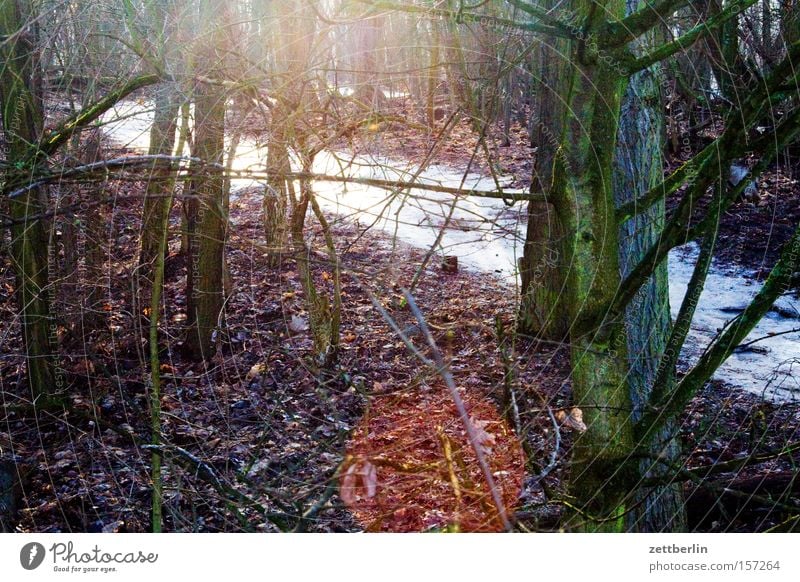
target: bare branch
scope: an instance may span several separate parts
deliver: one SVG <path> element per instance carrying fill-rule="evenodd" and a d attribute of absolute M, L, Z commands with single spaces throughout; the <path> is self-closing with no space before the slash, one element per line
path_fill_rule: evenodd
<path fill-rule="evenodd" d="M 744 311 L 737 315 L 723 333 L 717 337 L 689 373 L 671 390 L 649 404 L 642 418 L 635 427 L 636 434 L 642 439 L 646 438 L 666 422 L 680 412 L 690 400 L 749 333 L 767 312 L 779 296 L 787 290 L 793 274 L 800 263 L 800 227 L 798 227 L 792 238 L 785 246 L 781 257 L 770 273 L 763 286 Z"/>
<path fill-rule="evenodd" d="M 742 2 L 733 3 L 712 17 L 696 26 L 678 38 L 655 49 L 649 53 L 637 59 L 629 66 L 631 73 L 645 69 L 690 46 L 695 42 L 729 20 L 736 17 L 759 0 L 742 0 Z"/>
<path fill-rule="evenodd" d="M 425 6 L 419 6 L 411 4 L 404 4 L 383 0 L 355 0 L 360 3 L 369 5 L 377 9 L 389 10 L 426 15 L 430 17 L 445 18 L 453 20 L 458 23 L 479 23 L 495 27 L 506 28 L 542 33 L 563 38 L 569 38 L 573 36 L 566 26 L 561 25 L 557 27 L 538 23 L 524 23 L 499 17 L 458 10 L 443 9 Z"/>
<path fill-rule="evenodd" d="M 687 4 L 690 0 L 658 0 L 654 2 L 646 0 L 645 5 L 620 21 L 608 23 L 599 42 L 605 47 L 613 48 L 632 41 L 649 31 L 659 24 L 663 22 L 673 13 Z"/>
<path fill-rule="evenodd" d="M 51 155 L 77 131 L 97 119 L 121 100 L 140 88 L 157 83 L 161 80 L 161 76 L 152 74 L 140 76 L 126 82 L 123 86 L 96 102 L 85 107 L 62 123 L 45 137 L 39 151 L 46 155 Z"/>

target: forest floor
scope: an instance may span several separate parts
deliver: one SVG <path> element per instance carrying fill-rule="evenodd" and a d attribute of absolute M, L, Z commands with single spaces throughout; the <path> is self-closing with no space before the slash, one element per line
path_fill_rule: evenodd
<path fill-rule="evenodd" d="M 383 409 L 398 416 L 396 432 L 383 430 L 382 440 L 403 439 L 403 432 L 435 446 L 439 426 L 444 426 L 457 456 L 469 456 L 452 411 L 435 412 L 450 405 L 438 376 L 415 360 L 371 303 L 367 291 L 380 299 L 388 313 L 404 328 L 415 323 L 399 289 L 409 284 L 424 253 L 372 231 L 366 237 L 348 225 L 333 222 L 337 241 L 350 248 L 340 258 L 359 279 L 343 275 L 342 343 L 338 366 L 328 374 L 318 373 L 308 357 L 311 341 L 296 263 L 287 256 L 277 268 L 269 268 L 261 248 L 261 193 L 254 189 L 242 192 L 231 205 L 232 234 L 228 249 L 228 262 L 236 287 L 225 308 L 226 332 L 212 361 L 204 365 L 181 357 L 180 338 L 186 317 L 185 266 L 173 247 L 167 265 L 162 355 L 164 442 L 182 449 L 166 460 L 165 528 L 174 531 L 236 531 L 246 528 L 273 531 L 279 526 L 324 531 L 348 531 L 366 528 L 397 529 L 447 527 L 450 510 L 427 516 L 398 514 L 379 522 L 374 507 L 362 510 L 360 524 L 336 495 L 336 469 L 349 451 L 363 453 L 364 443 L 351 442 L 366 411 Z M 94 330 L 83 328 L 79 317 L 62 323 L 59 368 L 66 379 L 70 398 L 68 411 L 31 413 L 21 379 L 22 363 L 19 357 L 0 360 L 0 386 L 6 410 L 0 426 L 0 444 L 17 458 L 23 488 L 18 531 L 147 531 L 151 498 L 148 453 L 140 447 L 149 439 L 147 347 L 136 325 L 147 324 L 147 317 L 132 310 L 130 298 L 140 207 L 123 197 L 144 187 L 140 182 L 114 184 L 120 200 L 109 215 L 110 256 L 103 281 L 92 282 L 104 288 L 104 322 Z M 475 425 L 482 430 L 499 464 L 491 468 L 508 472 L 508 486 L 518 497 L 525 462 L 502 420 L 486 406 L 498 402 L 505 371 L 496 336 L 497 317 L 511 329 L 514 295 L 493 277 L 479 277 L 467 272 L 447 273 L 432 265 L 414 294 L 454 374 Z M 539 346 L 534 357 L 519 359 L 516 366 L 519 405 L 522 410 L 540 410 L 543 398 L 554 407 L 568 408 L 567 362 L 563 350 Z M 0 292 L 0 331 L 9 345 L 22 345 L 14 320 L 13 279 L 10 264 L 5 259 Z M 542 459 L 549 457 L 548 417 L 532 413 L 523 416 L 529 436 L 525 444 Z M 327 293 L 332 283 L 318 228 L 311 231 L 316 283 Z M 210 484 L 209 473 L 248 497 L 239 515 L 228 508 L 227 492 Z M 471 523 L 466 500 L 461 525 L 468 529 L 496 529 L 490 519 Z M 391 398 L 412 396 L 413 426 Z M 452 492 L 425 493 L 429 506 L 452 504 Z M 515 503 L 532 503 L 537 493 L 526 489 Z M 560 466 L 547 479 L 558 489 Z M 273 516 L 272 523 L 255 507 L 256 501 Z M 315 505 L 314 518 L 296 519 Z M 76 298 L 59 294 L 60 307 Z M 531 354 L 534 346 L 519 340 L 524 351 Z M 568 452 L 567 434 L 559 453 Z M 399 450 L 416 446 L 401 440 Z M 418 330 L 407 333 L 419 343 Z M 441 481 L 434 472 L 426 481 Z"/>
<path fill-rule="evenodd" d="M 171 531 L 308 530 L 313 531 L 410 530 L 452 528 L 454 516 L 464 529 L 494 530 L 497 526 L 483 496 L 475 492 L 480 477 L 439 376 L 415 359 L 371 302 L 370 293 L 425 354 L 423 337 L 402 297 L 425 253 L 375 230 L 364 233 L 334 219 L 334 234 L 350 274 L 343 274 L 342 344 L 337 368 L 323 374 L 309 360 L 311 340 L 296 262 L 287 255 L 278 267 L 268 267 L 261 245 L 261 193 L 255 188 L 242 191 L 230 205 L 232 227 L 227 259 L 235 285 L 225 309 L 226 330 L 211 361 L 203 365 L 182 357 L 180 347 L 186 317 L 185 268 L 174 237 L 167 266 L 161 350 L 164 442 L 170 446 L 165 462 L 165 529 Z M 109 184 L 120 200 L 105 212 L 108 256 L 102 279 L 82 283 L 103 288 L 102 321 L 91 329 L 76 315 L 75 295 L 61 288 L 56 298 L 62 313 L 73 314 L 59 325 L 60 369 L 68 385 L 69 401 L 66 410 L 32 413 L 22 377 L 23 363 L 18 351 L 0 358 L 0 391 L 5 409 L 0 422 L 0 448 L 16 460 L 21 484 L 17 531 L 148 531 L 151 500 L 150 453 L 140 447 L 150 439 L 146 332 L 148 311 L 132 305 L 131 290 L 141 212 L 140 202 L 124 197 L 144 190 L 140 181 Z M 562 510 L 553 500 L 562 497 L 572 436 L 567 348 L 523 338 L 499 340 L 498 327 L 513 329 L 515 293 L 490 275 L 464 271 L 448 273 L 432 262 L 414 294 L 450 367 L 486 451 L 499 462 L 491 467 L 504 492 L 519 496 L 515 504 L 520 529 L 547 530 L 555 527 Z M 685 484 L 691 528 L 697 531 L 762 531 L 781 523 L 798 504 L 797 453 L 720 472 L 705 467 L 754 455 L 769 456 L 800 440 L 800 405 L 775 403 L 713 381 L 693 401 L 681 419 L 679 438 L 692 478 Z M 762 179 L 763 203 L 742 201 L 724 218 L 722 249 L 741 248 L 727 259 L 757 270 L 765 254 L 772 258 L 784 224 L 797 223 L 798 187 L 792 178 L 776 174 Z M 431 145 L 432 136 L 395 127 L 351 146 L 362 152 L 414 161 Z M 494 128 L 488 141 L 503 174 L 514 174 L 517 188 L 529 184 L 531 153 L 524 128 L 516 127 L 509 148 L 496 147 Z M 0 336 L 6 346 L 21 346 L 11 265 L 4 252 L 0 282 Z M 465 169 L 477 144 L 472 128 L 462 121 L 442 145 L 437 162 Z M 328 294 L 333 284 L 319 228 L 309 224 L 315 282 Z M 509 370 L 521 415 L 519 444 L 496 412 L 504 401 L 503 388 Z M 371 470 L 378 470 L 378 484 L 391 469 L 394 489 L 382 497 L 384 508 L 364 503 L 375 483 Z M 532 477 L 550 465 L 555 431 L 546 406 L 559 415 L 561 441 L 552 471 L 538 483 Z M 364 449 L 396 450 L 398 457 L 364 453 Z M 486 173 L 486 160 L 478 154 L 473 170 Z M 752 249 L 754 241 L 768 241 L 769 248 Z M 344 460 L 358 455 L 363 461 L 339 466 Z"/>

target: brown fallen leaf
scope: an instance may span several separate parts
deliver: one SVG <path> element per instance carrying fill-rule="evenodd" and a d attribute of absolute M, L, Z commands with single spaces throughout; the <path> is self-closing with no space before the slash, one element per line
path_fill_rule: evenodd
<path fill-rule="evenodd" d="M 493 454 L 491 447 L 495 444 L 496 440 L 495 436 L 485 430 L 488 425 L 491 424 L 491 421 L 483 420 L 478 420 L 471 416 L 470 415 L 469 421 L 473 428 L 476 435 L 476 444 L 486 456 Z"/>
<path fill-rule="evenodd" d="M 375 497 L 377 490 L 377 470 L 375 466 L 367 460 L 354 462 L 350 465 L 341 479 L 340 484 L 340 496 L 343 501 L 348 504 L 352 504 L 356 502 L 361 498 L 369 499 Z"/>
<path fill-rule="evenodd" d="M 250 369 L 246 375 L 245 380 L 248 382 L 261 375 L 266 371 L 266 365 L 263 363 L 258 363 L 253 365 Z"/>
<path fill-rule="evenodd" d="M 577 407 L 573 407 L 568 414 L 563 410 L 559 410 L 555 415 L 556 420 L 561 423 L 563 428 L 567 428 L 580 432 L 584 432 L 588 429 L 583 420 L 583 414 L 581 409 Z"/>

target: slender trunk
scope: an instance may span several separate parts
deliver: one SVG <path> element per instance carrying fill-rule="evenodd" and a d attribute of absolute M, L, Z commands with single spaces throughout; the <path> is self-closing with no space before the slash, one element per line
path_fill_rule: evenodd
<path fill-rule="evenodd" d="M 104 300 L 102 292 L 103 265 L 105 258 L 102 242 L 106 237 L 106 222 L 103 216 L 103 207 L 94 208 L 87 205 L 103 195 L 102 188 L 94 184 L 74 186 L 63 199 L 63 204 L 69 208 L 63 213 L 61 238 L 64 256 L 61 279 L 61 295 L 65 307 L 80 304 L 80 310 L 64 310 L 63 316 L 70 329 L 75 330 L 80 337 L 86 337 L 90 331 L 99 327 L 103 321 L 103 311 L 100 304 Z M 98 127 L 74 134 L 70 141 L 73 158 L 80 164 L 90 164 L 100 161 L 102 132 Z"/>
<path fill-rule="evenodd" d="M 196 358 L 209 359 L 212 355 L 212 337 L 218 325 L 223 303 L 223 256 L 226 233 L 227 219 L 224 209 L 224 178 L 221 166 L 224 150 L 224 133 L 225 99 L 216 88 L 203 83 L 197 92 L 195 101 L 196 131 L 194 156 L 217 166 L 200 166 L 193 178 L 192 190 L 198 204 L 191 246 L 192 251 L 187 277 L 191 278 L 191 293 L 188 297 L 190 326 L 187 337 L 187 350 Z"/>
<path fill-rule="evenodd" d="M 272 266 L 277 266 L 280 262 L 286 239 L 287 211 L 289 199 L 288 185 L 285 176 L 291 171 L 287 138 L 287 132 L 286 121 L 287 113 L 281 108 L 273 117 L 271 128 L 271 135 L 267 155 L 267 169 L 269 177 L 266 185 L 263 204 L 264 214 L 264 225 L 266 244 L 269 254 L 268 260 Z"/>
<path fill-rule="evenodd" d="M 554 341 L 563 340 L 568 334 L 567 315 L 563 299 L 565 279 L 563 239 L 565 234 L 561 221 L 551 202 L 531 201 L 528 206 L 528 220 L 523 256 L 519 262 L 521 281 L 521 299 L 518 328 L 522 333 Z M 569 64 L 564 55 L 569 46 L 565 41 L 553 39 L 541 43 L 538 51 L 536 91 L 530 131 L 535 143 L 536 150 L 531 191 L 549 194 L 552 186 L 553 167 L 562 132 L 562 121 L 565 114 L 563 97 L 568 89 Z"/>
<path fill-rule="evenodd" d="M 189 154 L 194 152 L 194 140 L 190 136 L 191 108 L 191 101 L 185 101 L 180 108 L 180 116 L 181 118 L 179 136 L 175 151 L 176 155 L 183 155 L 184 149 L 188 147 Z M 190 246 L 191 242 L 190 231 L 190 220 L 194 210 L 191 199 L 185 200 L 181 204 L 180 247 L 180 255 L 186 257 L 190 256 Z M 191 184 L 190 175 L 194 172 L 190 172 L 189 175 L 182 180 L 182 192 L 189 193 L 191 189 Z"/>
<path fill-rule="evenodd" d="M 438 86 L 439 72 L 439 46 L 440 44 L 438 23 L 435 19 L 430 22 L 431 31 L 429 63 L 428 64 L 426 95 L 426 120 L 428 127 L 433 128 L 436 120 L 435 104 L 436 92 Z"/>
<path fill-rule="evenodd" d="M 781 15 L 780 28 L 781 32 L 780 39 L 786 46 L 790 45 L 800 37 L 800 0 L 782 0 L 781 3 L 782 4 L 780 13 Z"/>
<path fill-rule="evenodd" d="M 152 286 L 156 277 L 155 267 L 164 258 L 158 255 L 161 244 L 161 228 L 163 223 L 168 223 L 174 185 L 172 169 L 166 165 L 154 163 L 149 173 L 143 210 L 141 242 L 138 267 L 134 281 L 136 287 L 132 297 L 133 313 L 138 314 L 134 321 L 139 338 L 144 335 L 145 319 L 145 307 L 149 307 L 150 319 L 155 316 L 150 305 L 145 302 L 153 290 Z M 174 87 L 162 85 L 157 88 L 154 118 L 150 133 L 149 155 L 171 155 L 174 144 L 178 106 L 174 97 Z M 166 244 L 162 251 L 166 253 L 167 249 Z"/>
<path fill-rule="evenodd" d="M 171 198 L 165 198 L 158 201 L 162 207 L 158 214 L 161 220 L 161 224 L 152 226 L 158 229 L 158 245 L 155 251 L 153 267 L 153 282 L 150 299 L 150 308 L 151 314 L 149 328 L 149 357 L 151 381 L 150 407 L 151 419 L 151 443 L 155 448 L 161 445 L 161 398 L 160 363 L 158 343 L 158 328 L 164 279 L 165 256 L 167 248 L 168 222 Z M 151 476 L 153 485 L 151 514 L 152 518 L 152 533 L 158 533 L 162 531 L 163 521 L 162 505 L 163 495 L 161 468 L 161 451 L 154 448 L 151 454 Z"/>
<path fill-rule="evenodd" d="M 719 27 L 713 36 L 706 44 L 712 57 L 710 63 L 720 91 L 726 102 L 726 107 L 737 108 L 748 96 L 746 89 L 748 80 L 748 69 L 739 46 L 739 17 L 734 17 Z M 709 14 L 713 15 L 728 7 L 732 0 L 710 0 L 708 4 Z"/>
<path fill-rule="evenodd" d="M 226 96 L 224 92 L 208 83 L 200 82 L 195 93 L 195 126 L 194 155 L 205 163 L 197 167 L 192 180 L 192 192 L 198 199 L 187 276 L 191 290 L 188 294 L 188 313 L 189 327 L 186 343 L 187 352 L 193 357 L 207 360 L 213 356 L 212 349 L 224 302 L 223 275 L 223 258 L 227 226 L 223 163 Z M 217 76 L 224 64 L 219 60 L 225 43 L 226 4 L 220 0 L 206 0 L 201 7 L 201 23 L 207 24 L 207 44 L 202 52 L 204 69 L 198 72 L 211 77 Z"/>
<path fill-rule="evenodd" d="M 79 270 L 82 275 L 82 289 L 78 286 L 82 304 L 80 320 L 82 338 L 90 331 L 99 328 L 105 321 L 106 315 L 101 305 L 107 300 L 102 290 L 108 286 L 103 277 L 103 267 L 106 257 L 106 252 L 102 242 L 107 238 L 107 221 L 105 220 L 103 207 L 84 210 L 82 218 L 83 232 L 78 235 L 82 238 L 76 249 L 79 263 L 83 261 L 83 268 Z M 84 163 L 94 163 L 101 159 L 101 141 L 102 133 L 98 127 L 89 131 L 81 157 Z M 92 200 L 102 195 L 102 189 L 91 185 L 79 189 L 82 201 Z"/>
<path fill-rule="evenodd" d="M 165 197 L 170 196 L 172 191 L 172 169 L 159 164 L 153 166 L 148 177 L 142 224 L 141 248 L 139 258 L 139 278 L 149 281 L 153 280 L 152 267 L 160 245 L 161 234 L 160 229 L 165 218 L 161 214 L 170 210 L 163 202 Z M 154 119 L 151 131 L 148 155 L 168 155 L 172 154 L 175 141 L 176 121 L 180 105 L 175 97 L 175 88 L 167 83 L 157 87 Z"/>
<path fill-rule="evenodd" d="M 356 85 L 354 95 L 363 107 L 370 111 L 379 111 L 384 107 L 385 102 L 378 76 L 379 71 L 377 63 L 378 41 L 383 28 L 383 18 L 379 16 L 373 16 L 362 20 L 356 25 L 358 49 L 358 60 L 356 76 Z"/>
<path fill-rule="evenodd" d="M 289 153 L 291 148 L 297 149 L 297 124 L 304 107 L 309 106 L 310 92 L 306 90 L 308 84 L 304 82 L 313 32 L 313 22 L 298 17 L 304 8 L 295 0 L 279 0 L 271 3 L 269 9 L 275 26 L 272 38 L 275 54 L 274 81 L 281 89 L 281 98 L 272 115 L 270 138 L 267 159 L 268 178 L 264 202 L 264 224 L 267 247 L 270 254 L 269 261 L 274 267 L 278 264 L 287 236 L 288 209 L 291 185 L 284 176 L 291 170 Z"/>

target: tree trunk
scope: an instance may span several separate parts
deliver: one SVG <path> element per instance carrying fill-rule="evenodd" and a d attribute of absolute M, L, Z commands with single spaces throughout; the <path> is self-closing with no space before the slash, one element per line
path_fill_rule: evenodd
<path fill-rule="evenodd" d="M 574 442 L 570 488 L 577 510 L 567 521 L 567 527 L 589 531 L 621 531 L 624 527 L 628 485 L 634 479 L 627 458 L 632 448 L 631 403 L 627 383 L 627 347 L 622 322 L 606 320 L 603 310 L 612 300 L 620 286 L 619 235 L 614 209 L 612 169 L 621 103 L 627 80 L 610 62 L 587 55 L 583 42 L 573 42 L 570 54 L 570 90 L 567 94 L 565 120 L 560 149 L 556 159 L 552 191 L 555 207 L 568 234 L 564 264 L 569 266 L 565 298 L 569 307 L 573 394 L 574 405 L 583 410 L 586 429 Z M 587 22 L 587 35 L 598 34 L 594 27 L 605 18 L 620 18 L 625 12 L 624 2 L 616 0 L 601 2 L 574 0 L 571 8 Z"/>
<path fill-rule="evenodd" d="M 164 222 L 162 214 L 169 206 L 163 204 L 163 198 L 171 195 L 172 191 L 171 169 L 154 165 L 148 177 L 142 224 L 142 240 L 139 261 L 139 278 L 152 282 L 152 266 L 160 246 L 161 226 Z M 154 121 L 151 129 L 148 155 L 171 155 L 174 147 L 177 117 L 180 105 L 175 97 L 175 88 L 169 84 L 161 84 L 156 90 Z"/>
<path fill-rule="evenodd" d="M 426 121 L 429 128 L 434 128 L 436 119 L 436 93 L 439 83 L 439 75 L 440 57 L 439 53 L 440 43 L 438 21 L 433 20 L 429 23 L 430 29 L 430 52 L 426 80 L 427 84 L 426 89 Z"/>
<path fill-rule="evenodd" d="M 787 47 L 800 37 L 800 0 L 781 0 L 781 18 L 780 25 L 781 35 L 780 39 Z"/>
<path fill-rule="evenodd" d="M 187 352 L 196 358 L 208 359 L 212 356 L 213 334 L 217 330 L 224 299 L 223 278 L 223 257 L 227 227 L 226 204 L 224 197 L 224 173 L 222 167 L 224 152 L 224 136 L 226 96 L 219 88 L 207 83 L 200 82 L 195 95 L 195 138 L 193 155 L 210 165 L 198 166 L 192 180 L 192 192 L 198 199 L 187 278 L 191 278 L 191 292 L 188 296 L 189 327 L 186 344 Z M 207 68 L 199 73 L 213 77 L 221 69 L 220 56 L 224 42 L 225 3 L 220 0 L 208 0 L 201 6 L 201 22 L 216 22 L 207 32 L 207 46 L 202 60 Z"/>
<path fill-rule="evenodd" d="M 637 199 L 659 183 L 663 175 L 664 121 L 659 82 L 659 67 L 652 67 L 631 77 L 623 100 L 613 173 L 615 200 L 617 206 Z M 652 389 L 660 359 L 668 339 L 671 325 L 667 265 L 663 262 L 639 291 L 626 310 L 625 321 L 630 370 L 628 380 L 635 421 L 639 419 Z M 632 531 L 649 532 L 685 530 L 685 522 L 680 484 L 637 492 L 633 499 L 634 509 L 626 517 L 626 528 Z M 622 278 L 626 277 L 651 245 L 657 241 L 665 221 L 665 206 L 663 200 L 620 226 L 620 264 Z M 672 424 L 663 430 L 649 446 L 654 454 L 664 453 L 667 460 L 674 461 L 680 452 L 678 444 L 668 437 L 676 428 Z M 652 461 L 643 461 L 640 468 L 644 477 L 652 477 L 665 474 L 663 465 L 653 466 Z M 652 32 L 639 42 L 645 46 L 655 46 Z M 628 0 L 628 13 L 638 8 L 641 0 Z"/>
<path fill-rule="evenodd" d="M 11 229 L 11 252 L 17 280 L 17 295 L 20 307 L 22 330 L 30 391 L 33 402 L 44 404 L 59 393 L 62 387 L 54 372 L 55 326 L 51 318 L 48 291 L 48 246 L 42 221 L 38 216 L 44 211 L 40 189 L 34 188 L 9 200 L 9 212 L 15 223 Z M 11 167 L 2 181 L 2 191 L 5 197 L 16 188 L 27 183 L 41 165 L 37 149 L 42 129 L 42 114 L 40 96 L 36 91 L 35 75 L 36 41 L 31 25 L 35 20 L 31 3 L 18 0 L 0 2 L 0 35 L 5 39 L 0 45 L 0 100 L 6 143 L 5 159 Z"/>
<path fill-rule="evenodd" d="M 106 315 L 101 305 L 105 301 L 103 273 L 103 267 L 106 257 L 103 242 L 107 237 L 106 232 L 107 223 L 104 219 L 104 207 L 92 208 L 87 207 L 83 213 L 82 222 L 84 226 L 82 239 L 77 246 L 78 261 L 83 263 L 83 268 L 79 270 L 83 276 L 82 285 L 78 285 L 82 306 L 80 320 L 82 338 L 87 336 L 88 331 L 99 328 L 104 322 Z M 102 159 L 101 142 L 102 134 L 100 128 L 92 128 L 86 138 L 85 147 L 80 154 L 83 163 L 94 163 Z M 78 187 L 81 202 L 88 202 L 102 195 L 102 188 L 90 185 L 89 187 Z"/>
<path fill-rule="evenodd" d="M 287 134 L 286 119 L 288 114 L 283 107 L 278 107 L 274 113 L 271 125 L 270 139 L 267 155 L 267 164 L 268 178 L 265 190 L 263 206 L 264 212 L 264 227 L 266 243 L 269 254 L 268 260 L 273 267 L 278 266 L 286 241 L 287 214 L 289 199 L 289 194 L 286 176 L 291 170 L 287 140 Z"/>
<path fill-rule="evenodd" d="M 719 27 L 711 39 L 706 43 L 711 57 L 712 69 L 721 93 L 726 101 L 726 106 L 730 108 L 738 108 L 748 97 L 747 89 L 749 80 L 749 70 L 739 46 L 739 17 L 734 17 Z M 715 15 L 731 4 L 732 0 L 710 0 L 708 4 L 710 15 Z"/>
<path fill-rule="evenodd" d="M 366 110 L 378 112 L 385 107 L 385 98 L 380 85 L 377 54 L 379 49 L 379 37 L 382 33 L 383 27 L 383 17 L 373 15 L 372 17 L 360 20 L 356 25 L 357 58 L 356 85 L 354 89 L 354 96 Z"/>
<path fill-rule="evenodd" d="M 270 263 L 276 267 L 286 244 L 290 188 L 284 175 L 291 171 L 289 152 L 291 147 L 297 145 L 289 141 L 298 137 L 298 116 L 303 107 L 308 104 L 309 94 L 304 83 L 313 29 L 310 22 L 297 18 L 303 7 L 295 0 L 279 0 L 272 3 L 269 8 L 274 23 L 272 41 L 275 53 L 275 82 L 280 88 L 281 98 L 272 115 L 267 160 L 268 179 L 264 202 L 264 221 L 266 242 L 270 255 Z"/>
<path fill-rule="evenodd" d="M 552 203 L 541 201 L 530 201 L 528 207 L 528 221 L 523 256 L 519 263 L 521 279 L 521 301 L 518 327 L 520 332 L 549 340 L 562 341 L 568 334 L 567 315 L 562 298 L 564 292 L 563 245 L 564 229 Z M 540 44 L 537 67 L 539 76 L 530 131 L 534 137 L 536 150 L 531 191 L 549 194 L 552 185 L 553 167 L 562 132 L 562 121 L 565 115 L 563 98 L 568 88 L 569 65 L 563 56 L 568 49 L 568 42 L 558 39 L 551 39 Z"/>

